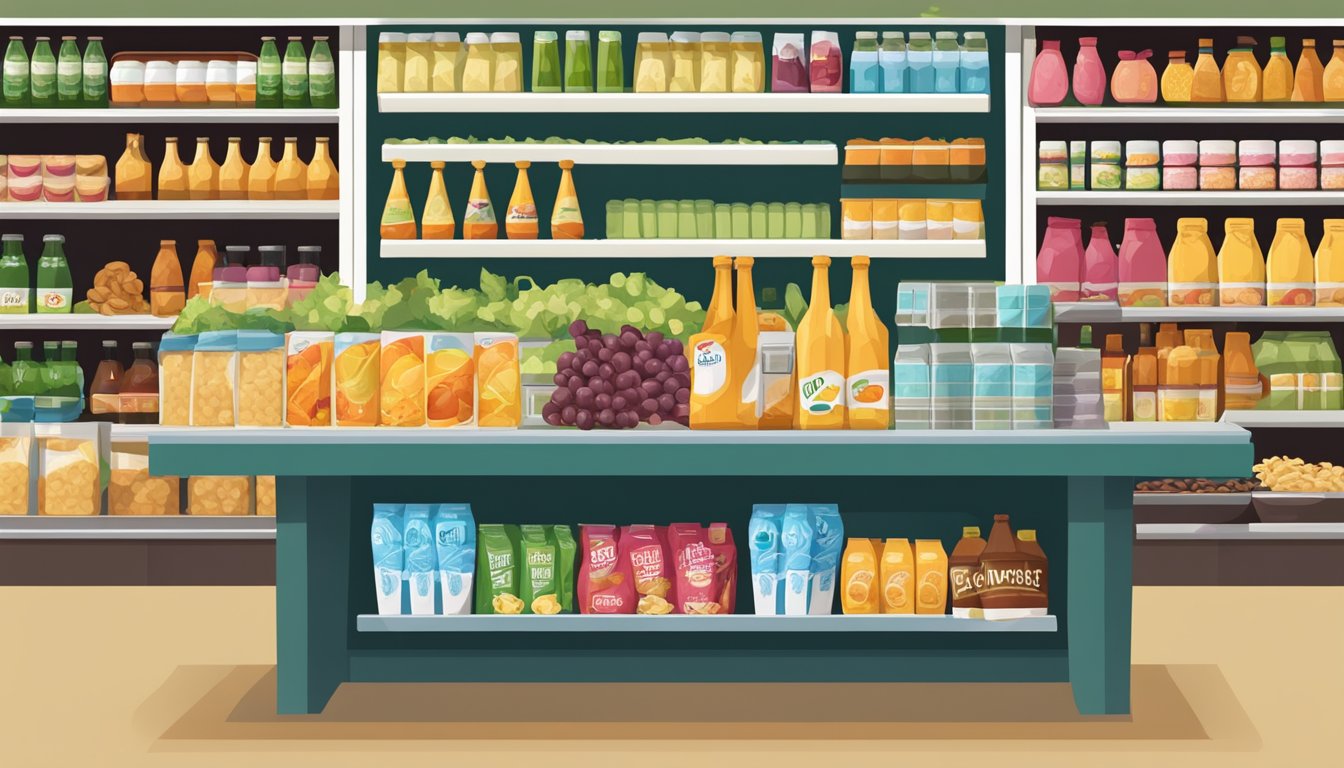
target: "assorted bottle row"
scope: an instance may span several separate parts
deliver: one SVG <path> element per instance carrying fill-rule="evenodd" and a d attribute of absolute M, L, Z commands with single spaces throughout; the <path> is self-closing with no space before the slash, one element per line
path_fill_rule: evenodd
<path fill-rule="evenodd" d="M 626 199 L 608 201 L 606 205 L 606 236 L 610 239 L 654 239 L 658 238 L 697 239 L 829 239 L 831 235 L 831 206 L 826 203 L 800 203 L 796 202 L 716 203 L 711 200 L 647 200 Z"/>
<path fill-rule="evenodd" d="M 442 175 L 445 162 L 431 161 L 432 177 L 417 234 L 417 224 L 404 179 L 405 160 L 392 160 L 394 176 L 380 223 L 381 239 L 405 240 L 409 239 L 452 240 L 456 232 L 456 222 Z M 506 211 L 504 231 L 509 240 L 536 240 L 540 233 L 538 210 L 530 186 L 527 170 L 531 165 L 527 160 L 514 163 L 518 170 L 517 180 Z M 466 208 L 463 214 L 462 238 L 466 240 L 497 240 L 500 230 L 485 181 L 485 161 L 473 161 L 472 165 L 476 170 Z M 550 231 L 551 239 L 583 239 L 584 227 L 572 175 L 573 161 L 561 160 L 562 176 L 551 218 Z"/>
<path fill-rule="evenodd" d="M 1263 69 L 1256 55 L 1257 40 L 1248 36 L 1237 36 L 1237 46 L 1230 51 L 1220 67 L 1215 55 L 1213 38 L 1198 38 L 1198 56 L 1192 68 L 1184 50 L 1170 52 L 1161 78 L 1160 93 L 1163 103 L 1344 102 L 1344 40 L 1333 40 L 1334 51 L 1328 66 L 1322 66 L 1316 51 L 1316 39 L 1302 39 L 1302 51 L 1295 66 L 1286 54 L 1284 36 L 1270 37 L 1270 55 Z M 1076 102 L 1088 106 L 1101 105 L 1107 97 L 1108 71 L 1097 50 L 1097 37 L 1079 38 L 1079 51 L 1070 74 L 1057 40 L 1045 40 L 1033 64 L 1028 85 L 1028 101 L 1033 107 L 1061 105 L 1071 93 Z M 1110 97 L 1117 103 L 1155 103 L 1159 96 L 1158 76 L 1150 60 L 1152 51 L 1120 51 L 1119 61 L 1109 75 Z"/>
<path fill-rule="evenodd" d="M 1038 152 L 1038 190 L 1121 190 L 1235 190 L 1295 190 L 1344 189 L 1344 141 L 1330 140 L 1318 142 L 1314 140 L 1169 140 L 1159 141 L 1133 140 L 1125 142 L 1123 157 L 1119 141 L 1090 141 L 1090 184 L 1087 141 L 1040 141 Z"/>
<path fill-rule="evenodd" d="M 1122 306 L 1344 306 L 1344 219 L 1324 219 L 1322 235 L 1314 259 L 1303 219 L 1280 218 L 1266 259 L 1255 236 L 1255 220 L 1247 218 L 1227 218 L 1222 246 L 1216 253 L 1208 235 L 1208 220 L 1201 218 L 1182 218 L 1177 221 L 1177 234 L 1168 252 L 1157 237 L 1155 221 L 1145 218 L 1125 218 L 1124 237 L 1117 255 L 1105 222 L 1092 225 L 1088 248 L 1083 250 L 1081 220 L 1050 216 L 1037 261 L 1037 280 L 1049 286 L 1053 302 L 1116 301 Z"/>
<path fill-rule="evenodd" d="M 766 91 L 766 57 L 760 32 L 639 32 L 631 78 L 627 80 L 620 31 L 602 30 L 597 35 L 596 69 L 588 30 L 570 30 L 565 33 L 563 63 L 557 31 L 534 32 L 530 91 L 534 92 L 625 92 L 628 85 L 635 93 L 749 93 Z M 517 32 L 467 33 L 465 43 L 457 32 L 402 34 L 379 33 L 378 93 L 471 92 L 523 92 L 522 38 Z M 880 46 L 876 32 L 857 31 L 849 69 L 851 93 L 989 93 L 989 52 L 984 32 L 967 32 L 959 44 L 957 32 L 910 32 L 908 45 L 903 32 L 883 32 Z M 803 33 L 776 33 L 773 39 L 769 86 L 771 92 L 843 93 L 844 55 L 837 32 L 813 31 L 809 46 Z"/>
<path fill-rule="evenodd" d="M 842 198 L 841 203 L 842 222 L 841 238 L 845 240 L 899 240 L 912 241 L 935 240 L 985 240 L 985 225 L 982 204 L 978 199 L 959 200 L 939 199 L 862 199 Z"/>
<path fill-rule="evenodd" d="M 178 426 L 329 427 L 454 427 L 517 428 L 522 421 L 518 343 L 517 335 L 502 333 L 433 333 L 388 331 L 381 333 L 280 332 L 240 330 L 204 332 L 196 335 L 165 334 L 160 345 L 161 424 Z"/>
<path fill-rule="evenodd" d="M 915 140 L 895 138 L 869 139 L 851 139 L 845 144 L 841 179 L 846 182 L 976 182 L 984 180 L 986 163 L 984 138 L 960 138 L 950 141 L 925 137 Z"/>
<path fill-rule="evenodd" d="M 1 106 L 10 108 L 37 107 L 99 108 L 149 106 L 255 106 L 261 108 L 336 107 L 335 66 L 326 36 L 314 37 L 311 59 L 305 52 L 301 37 L 290 37 L 282 63 L 273 37 L 262 37 L 260 56 L 233 52 L 170 53 L 130 52 L 114 55 L 110 72 L 100 36 L 90 36 L 82 56 L 74 36 L 62 36 L 59 56 L 53 55 L 50 38 L 38 36 L 30 60 L 22 36 L 10 36 L 5 56 Z"/>
<path fill-rule="evenodd" d="M 114 194 L 118 200 L 334 200 L 339 198 L 339 173 L 331 155 L 328 137 L 316 137 L 311 161 L 306 163 L 298 157 L 298 137 L 285 137 L 283 154 L 278 164 L 273 157 L 270 137 L 259 137 L 254 161 L 250 165 L 243 157 L 240 137 L 230 137 L 222 166 L 213 159 L 208 137 L 197 137 L 195 157 L 189 166 L 182 162 L 176 137 L 166 137 L 164 158 L 158 169 L 156 186 L 153 165 L 145 153 L 143 134 L 127 134 L 126 147 L 116 166 Z"/>
<path fill-rule="evenodd" d="M 15 341 L 13 363 L 6 363 L 0 355 L 0 422 L 9 423 L 34 422 L 53 423 L 77 420 L 85 411 L 85 374 L 77 362 L 77 345 L 75 341 L 43 341 L 41 359 L 35 359 L 33 341 Z M 141 349 L 135 350 L 139 358 Z"/>
<path fill-rule="evenodd" d="M 101 202 L 107 200 L 110 181 L 106 158 L 101 155 L 0 155 L 0 202 Z"/>

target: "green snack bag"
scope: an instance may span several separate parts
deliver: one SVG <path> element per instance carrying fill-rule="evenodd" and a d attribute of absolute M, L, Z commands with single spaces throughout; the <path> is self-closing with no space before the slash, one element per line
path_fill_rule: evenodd
<path fill-rule="evenodd" d="M 557 525 L 549 528 L 550 539 L 555 546 L 557 583 L 561 613 L 574 613 L 576 609 L 574 596 L 575 584 L 575 562 L 577 551 L 577 546 L 569 527 L 565 525 Z"/>
<path fill-rule="evenodd" d="M 771 239 L 783 239 L 785 231 L 785 205 L 781 202 L 772 202 L 767 205 L 767 237 Z"/>
<path fill-rule="evenodd" d="M 721 203 L 714 206 L 714 228 L 715 238 L 720 239 L 731 239 L 733 236 L 733 226 L 731 210 L 731 205 Z"/>
<path fill-rule="evenodd" d="M 683 239 L 697 239 L 697 221 L 694 200 L 680 200 L 676 202 L 677 208 L 677 237 Z"/>
<path fill-rule="evenodd" d="M 639 202 L 640 224 L 641 237 L 646 238 L 655 238 L 659 237 L 659 231 L 656 202 L 652 200 L 642 200 Z"/>
<path fill-rule="evenodd" d="M 484 615 L 501 614 L 515 615 L 524 612 L 525 604 L 519 595 L 519 582 L 518 531 L 516 527 L 494 524 L 482 524 L 478 530 L 478 543 L 476 613 Z"/>
<path fill-rule="evenodd" d="M 609 200 L 606 205 L 606 237 L 609 239 L 619 239 L 624 237 L 623 219 L 624 215 L 622 201 L 618 200 Z"/>
<path fill-rule="evenodd" d="M 645 236 L 641 230 L 640 207 L 640 201 L 633 199 L 625 199 L 622 204 L 622 227 L 623 237 L 630 239 L 638 239 Z"/>
<path fill-rule="evenodd" d="M 520 591 L 524 614 L 553 615 L 562 611 L 557 587 L 556 548 L 542 525 L 522 525 L 520 529 L 521 568 Z"/>
<path fill-rule="evenodd" d="M 752 203 L 749 210 L 750 222 L 750 237 L 756 239 L 763 239 L 768 236 L 767 213 L 768 208 L 766 204 L 762 202 Z"/>
<path fill-rule="evenodd" d="M 750 210 L 748 204 L 739 202 L 731 205 L 731 215 L 733 235 L 733 239 L 747 239 L 751 237 L 751 233 Z"/>
<path fill-rule="evenodd" d="M 695 206 L 697 238 L 705 239 L 711 239 L 715 237 L 714 204 L 712 200 L 701 199 L 694 201 Z"/>
<path fill-rule="evenodd" d="M 665 239 L 678 237 L 678 205 L 676 200 L 661 200 L 656 202 L 657 212 L 657 230 L 659 238 Z"/>
<path fill-rule="evenodd" d="M 801 207 L 801 237 L 804 239 L 817 239 L 819 236 L 817 229 L 818 217 L 815 204 L 803 204 Z"/>
<path fill-rule="evenodd" d="M 787 239 L 798 239 L 802 237 L 802 208 L 800 204 L 795 202 L 785 203 L 785 230 L 784 237 Z"/>

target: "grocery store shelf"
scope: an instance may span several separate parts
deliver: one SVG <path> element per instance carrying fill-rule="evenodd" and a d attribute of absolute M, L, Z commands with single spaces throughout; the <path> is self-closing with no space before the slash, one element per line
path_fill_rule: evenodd
<path fill-rule="evenodd" d="M 708 258 L 723 254 L 739 254 L 762 258 L 788 257 L 803 258 L 821 254 L 841 258 L 863 255 L 875 258 L 927 259 L 950 258 L 986 258 L 986 243 L 982 240 L 949 240 L 927 241 L 801 239 L 613 239 L 606 240 L 382 240 L 380 248 L 380 258 L 622 258 Z"/>
<path fill-rule="evenodd" d="M 1233 124 L 1256 123 L 1344 123 L 1344 108 L 1266 107 L 1186 107 L 1174 105 L 1166 105 L 1158 107 L 1058 107 L 1033 109 L 1037 123 L 1074 123 L 1093 122 L 1109 124 L 1126 123 L 1189 123 L 1212 122 Z"/>
<path fill-rule="evenodd" d="M 1225 541 L 1230 540 L 1321 540 L 1344 539 L 1344 523 L 1295 523 L 1199 524 L 1162 523 L 1162 524 L 1136 524 L 1136 539 L 1141 540 Z"/>
<path fill-rule="evenodd" d="M 387 616 L 366 614 L 357 616 L 357 630 L 361 632 L 724 632 L 929 632 L 962 633 L 1057 632 L 1056 616 L 1034 617 L 1003 621 L 991 621 L 957 618 L 947 615 L 834 615 L 812 616 L 762 616 L 743 614 L 705 616 L 687 615 L 656 616 L 563 614 L 550 616 L 533 615 Z"/>
<path fill-rule="evenodd" d="M 1214 506 L 1242 503 L 1248 505 L 1252 502 L 1250 492 L 1230 493 L 1171 493 L 1149 492 L 1135 492 L 1133 496 L 1133 503 L 1134 507 L 1147 506 L 1187 506 L 1191 507 Z"/>
<path fill-rule="evenodd" d="M 383 161 L 401 159 L 410 162 L 466 162 L 480 160 L 491 162 L 553 162 L 571 160 L 578 164 L 598 165 L 758 165 L 781 166 L 837 165 L 839 152 L 835 144 L 594 144 L 509 143 L 383 144 L 381 156 Z"/>
<path fill-rule="evenodd" d="M 989 97 L 985 94 L 822 94 L 800 93 L 434 93 L 385 93 L 378 96 L 380 112 L 389 113 L 682 113 L 989 113 Z"/>
<path fill-rule="evenodd" d="M 1079 302 L 1075 303 L 1055 303 L 1054 308 L 1055 323 L 1190 322 L 1226 323 L 1231 322 L 1272 323 L 1327 322 L 1344 322 L 1344 307 L 1193 307 L 1123 307 L 1107 302 Z"/>
<path fill-rule="evenodd" d="M 841 183 L 841 198 L 904 198 L 922 198 L 940 200 L 986 200 L 988 184 L 980 182 L 909 182 L 853 181 Z"/>
<path fill-rule="evenodd" d="M 177 516 L 158 516 L 140 517 L 103 515 L 80 517 L 46 516 L 0 516 L 0 540 L 274 540 L 276 532 L 275 517 Z"/>
<path fill-rule="evenodd" d="M 74 123 L 83 125 L 97 123 L 186 123 L 209 124 L 240 123 L 313 124 L 323 123 L 334 124 L 338 122 L 339 109 L 294 109 L 286 110 L 243 108 L 184 108 L 115 108 L 93 109 L 8 109 L 2 113 L 5 123 L 51 124 Z"/>
<path fill-rule="evenodd" d="M 33 314 L 0 314 L 0 330 L 166 330 L 172 326 L 177 317 L 157 317 L 150 315 L 120 315 L 108 316 L 87 313 L 75 314 Z"/>
<path fill-rule="evenodd" d="M 1337 428 L 1344 427 L 1344 411 L 1329 411 L 1315 410 L 1297 411 L 1275 410 L 1227 410 L 1222 417 L 1223 422 L 1235 424 L 1244 428 Z"/>
<path fill-rule="evenodd" d="M 0 202 L 0 219 L 42 219 L 46 220 L 99 219 L 193 220 L 219 219 L 338 219 L 340 210 L 340 201 L 279 200 L 265 201 L 130 201 L 115 200 L 95 203 Z"/>
<path fill-rule="evenodd" d="M 1234 205 L 1255 206 L 1306 206 L 1315 205 L 1344 206 L 1344 192 L 1338 191 L 1237 191 L 1044 191 L 1034 193 L 1037 204 L 1091 206 L 1118 205 L 1190 206 Z"/>

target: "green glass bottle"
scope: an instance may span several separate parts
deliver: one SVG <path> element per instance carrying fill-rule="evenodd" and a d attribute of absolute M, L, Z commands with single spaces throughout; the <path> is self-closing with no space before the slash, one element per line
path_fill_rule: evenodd
<path fill-rule="evenodd" d="M 32 302 L 29 278 L 29 271 L 23 249 L 23 234 L 5 234 L 2 239 L 3 246 L 0 250 L 0 314 L 29 314 L 32 310 Z"/>
<path fill-rule="evenodd" d="M 30 74 L 29 59 L 21 36 L 10 36 L 7 47 L 3 67 L 3 81 L 2 88 L 3 106 L 10 108 L 22 108 L 30 105 Z"/>
<path fill-rule="evenodd" d="M 57 103 L 57 63 L 48 37 L 37 37 L 30 64 L 31 102 L 33 107 L 55 107 Z"/>
<path fill-rule="evenodd" d="M 14 343 L 15 359 L 11 368 L 12 384 L 12 390 L 15 395 L 33 397 L 41 393 L 41 381 L 42 367 L 40 363 L 33 360 L 33 343 L 29 341 L 19 341 Z"/>
<path fill-rule="evenodd" d="M 79 107 L 82 99 L 82 60 L 75 36 L 63 36 L 59 52 L 57 67 L 57 90 L 58 106 L 65 108 Z"/>
<path fill-rule="evenodd" d="M 284 108 L 305 108 L 309 106 L 308 60 L 300 37 L 290 36 L 288 42 L 283 63 L 283 78 L 282 87 Z"/>
<path fill-rule="evenodd" d="M 312 108 L 336 109 L 339 101 L 336 92 L 336 75 L 335 66 L 326 36 L 315 36 L 311 57 L 308 62 L 308 90 Z"/>
<path fill-rule="evenodd" d="M 44 250 L 38 260 L 37 281 L 36 313 L 66 314 L 72 311 L 72 282 L 68 262 L 63 251 L 64 235 L 44 235 Z"/>
<path fill-rule="evenodd" d="M 108 87 L 108 64 L 102 46 L 102 36 L 90 36 L 84 53 L 82 67 L 82 106 L 100 108 L 108 106 L 109 92 Z"/>
<path fill-rule="evenodd" d="M 60 406 L 58 400 L 61 390 L 61 371 L 59 341 L 43 341 L 42 367 L 40 377 L 40 395 L 37 406 L 43 408 L 55 408 Z"/>
<path fill-rule="evenodd" d="M 262 46 L 259 57 L 256 78 L 256 108 L 280 108 L 282 104 L 281 83 L 281 62 L 274 37 L 262 37 Z"/>

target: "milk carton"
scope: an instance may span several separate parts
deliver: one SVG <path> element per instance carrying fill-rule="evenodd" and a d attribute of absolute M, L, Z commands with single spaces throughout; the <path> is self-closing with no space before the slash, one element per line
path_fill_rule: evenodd
<path fill-rule="evenodd" d="M 811 576 L 813 531 L 808 506 L 799 504 L 785 505 L 782 527 L 783 577 L 785 584 L 784 611 L 785 615 L 807 615 Z"/>
<path fill-rule="evenodd" d="M 782 529 L 785 506 L 781 505 L 754 504 L 748 530 L 750 564 L 755 614 L 760 615 L 782 615 L 784 611 L 784 592 L 781 580 L 784 571 L 783 566 Z"/>
<path fill-rule="evenodd" d="M 440 615 L 470 614 L 471 608 L 475 555 L 475 525 L 469 504 L 438 504 L 433 519 L 433 535 L 438 567 L 438 579 L 440 590 Z"/>
<path fill-rule="evenodd" d="M 403 504 L 375 504 L 371 532 L 372 555 L 374 570 L 375 585 L 379 615 L 400 615 L 402 611 L 402 590 L 404 565 L 403 530 Z"/>
<path fill-rule="evenodd" d="M 402 540 L 405 551 L 405 575 L 410 591 L 410 610 L 412 615 L 432 615 L 435 611 L 435 591 L 434 586 L 436 563 L 434 540 L 430 525 L 431 505 L 421 504 L 406 505 Z"/>
<path fill-rule="evenodd" d="M 832 504 L 819 505 L 809 505 L 809 513 L 812 530 L 812 552 L 809 578 L 810 590 L 807 613 L 811 615 L 831 615 L 835 589 L 844 541 L 843 528 L 837 506 Z"/>

